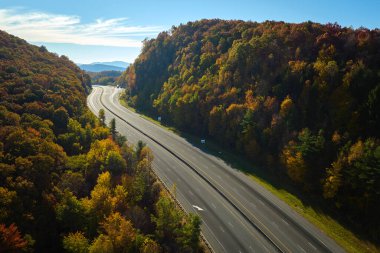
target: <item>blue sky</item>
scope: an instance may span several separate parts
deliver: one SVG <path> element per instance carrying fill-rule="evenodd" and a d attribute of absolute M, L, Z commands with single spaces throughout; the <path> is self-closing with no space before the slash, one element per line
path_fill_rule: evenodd
<path fill-rule="evenodd" d="M 273 20 L 291 22 L 301 22 L 310 20 L 318 23 L 337 22 L 343 26 L 380 28 L 380 20 L 378 13 L 380 9 L 380 0 L 268 0 L 264 1 L 250 0 L 194 0 L 190 1 L 170 0 L 144 0 L 140 1 L 118 0 L 101 1 L 94 0 L 0 0 L 0 29 L 25 39 L 30 42 L 37 45 L 44 44 L 50 51 L 66 55 L 75 62 L 84 63 L 103 61 L 121 60 L 131 62 L 136 58 L 140 51 L 141 41 L 145 38 L 155 37 L 160 31 L 170 29 L 172 25 L 176 25 L 204 18 L 238 19 L 256 21 Z"/>

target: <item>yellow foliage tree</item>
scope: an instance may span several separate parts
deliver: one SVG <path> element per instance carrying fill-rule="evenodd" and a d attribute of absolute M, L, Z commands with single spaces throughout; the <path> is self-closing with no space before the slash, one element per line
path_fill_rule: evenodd
<path fill-rule="evenodd" d="M 144 241 L 144 242 L 140 248 L 140 252 L 143 253 L 149 253 L 153 252 L 158 253 L 162 252 L 162 250 L 158 243 L 155 241 L 149 238 L 146 238 Z"/>
<path fill-rule="evenodd" d="M 280 108 L 280 115 L 283 117 L 287 115 L 290 111 L 291 109 L 294 105 L 293 101 L 290 97 L 289 94 L 282 102 Z"/>
<path fill-rule="evenodd" d="M 100 174 L 97 181 L 97 184 L 91 192 L 91 198 L 89 201 L 89 207 L 92 213 L 94 214 L 98 221 L 102 220 L 106 216 L 112 213 L 114 208 L 113 203 L 114 203 L 112 195 L 111 180 L 111 176 L 109 172 L 105 172 Z"/>
<path fill-rule="evenodd" d="M 116 212 L 107 217 L 103 223 L 102 222 L 102 227 L 110 240 L 113 246 L 114 252 L 128 252 L 133 247 L 136 236 L 136 232 L 132 225 L 131 221 L 127 220 L 123 217 L 122 217 L 120 213 Z"/>
<path fill-rule="evenodd" d="M 297 151 L 295 148 L 295 143 L 292 141 L 283 149 L 282 154 L 282 160 L 286 167 L 287 171 L 287 173 L 292 180 L 299 183 L 302 183 L 305 175 L 306 167 L 305 162 L 302 156 L 301 152 Z"/>

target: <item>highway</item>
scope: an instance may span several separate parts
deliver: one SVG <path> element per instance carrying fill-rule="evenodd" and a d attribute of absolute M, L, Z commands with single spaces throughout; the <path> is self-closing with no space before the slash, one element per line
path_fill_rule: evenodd
<path fill-rule="evenodd" d="M 176 185 L 176 199 L 187 212 L 197 213 L 202 219 L 202 233 L 214 252 L 345 252 L 340 246 L 303 218 L 282 201 L 242 173 L 232 168 L 220 159 L 204 152 L 191 144 L 181 137 L 143 118 L 139 115 L 123 107 L 118 100 L 118 93 L 122 90 L 111 87 L 102 87 L 96 86 L 88 98 L 88 106 L 96 116 L 101 108 L 105 109 L 107 122 L 115 117 L 117 130 L 127 137 L 128 141 L 135 143 L 139 140 L 144 141 L 152 149 L 154 156 L 153 169 L 166 186 Z"/>

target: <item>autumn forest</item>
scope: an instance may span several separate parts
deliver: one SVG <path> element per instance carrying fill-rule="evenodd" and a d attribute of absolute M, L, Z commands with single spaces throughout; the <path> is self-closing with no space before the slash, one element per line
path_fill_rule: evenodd
<path fill-rule="evenodd" d="M 270 21 L 260 23 L 236 20 L 205 19 L 172 27 L 152 39 L 145 39 L 139 57 L 123 72 L 109 71 L 98 73 L 85 73 L 67 57 L 50 52 L 43 46 L 36 46 L 0 30 L 0 252 L 204 252 L 206 248 L 201 238 L 201 217 L 183 212 L 173 199 L 174 193 L 164 187 L 153 172 L 153 152 L 143 141 L 133 144 L 118 132 L 115 119 L 106 120 L 104 109 L 94 115 L 86 105 L 86 99 L 92 89 L 92 84 L 118 85 L 126 89 L 120 99 L 129 106 L 150 117 L 162 117 L 162 124 L 175 128 L 180 132 L 207 139 L 246 160 L 251 167 L 259 167 L 262 173 L 280 181 L 286 181 L 299 192 L 323 206 L 323 211 L 339 219 L 349 230 L 375 245 L 380 244 L 380 29 L 355 29 L 329 23 L 324 25 L 310 21 L 298 24 Z"/>
<path fill-rule="evenodd" d="M 124 141 L 126 139 L 115 131 L 115 121 L 105 122 L 104 112 L 100 111 L 100 120 L 86 108 L 86 98 L 91 88 L 90 77 L 64 56 L 59 57 L 55 54 L 48 52 L 44 46 L 37 47 L 4 32 L 0 32 L 0 252 L 158 252 L 199 251 L 200 220 L 198 216 L 185 214 L 177 208 L 173 201 L 151 173 L 152 151 L 141 141 L 135 146 Z"/>
<path fill-rule="evenodd" d="M 202 20 L 174 27 L 169 31 L 160 33 L 155 39 L 145 40 L 141 54 L 118 81 L 128 89 L 124 98 L 130 105 L 147 114 L 155 117 L 162 114 L 164 123 L 198 136 L 208 136 L 221 145 L 244 155 L 254 165 L 266 168 L 266 172 L 278 178 L 288 177 L 296 187 L 307 195 L 316 197 L 346 221 L 372 241 L 379 243 L 380 227 L 380 135 L 380 30 L 344 28 L 336 24 L 321 24 L 309 22 L 294 24 L 267 21 L 262 23 L 238 21 Z"/>

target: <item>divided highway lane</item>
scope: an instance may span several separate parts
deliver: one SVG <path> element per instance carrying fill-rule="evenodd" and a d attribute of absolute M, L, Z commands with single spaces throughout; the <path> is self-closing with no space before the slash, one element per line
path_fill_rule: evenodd
<path fill-rule="evenodd" d="M 170 188 L 175 182 L 177 191 L 177 199 L 187 212 L 191 212 L 196 213 L 201 216 L 203 222 L 202 227 L 202 233 L 215 252 L 277 252 L 276 248 L 258 231 L 254 228 L 240 215 L 238 211 L 234 208 L 209 185 L 174 156 L 159 145 L 139 132 L 132 128 L 119 118 L 108 111 L 100 102 L 101 88 L 94 88 L 94 90 L 88 98 L 88 104 L 91 110 L 97 115 L 100 108 L 105 109 L 107 123 L 111 118 L 115 118 L 117 129 L 120 133 L 127 136 L 130 141 L 135 143 L 140 139 L 148 144 L 154 154 L 153 168 L 162 181 Z M 112 91 L 106 90 L 102 96 L 105 96 Z"/>
<path fill-rule="evenodd" d="M 217 190 L 220 197 L 224 196 L 233 207 L 238 210 L 240 217 L 248 221 L 251 227 L 256 226 L 266 235 L 284 252 L 343 252 L 343 250 L 330 239 L 297 214 L 281 201 L 241 173 L 233 169 L 222 161 L 197 149 L 182 138 L 142 118 L 137 114 L 130 111 L 120 105 L 118 101 L 117 90 L 110 87 L 104 87 L 104 93 L 102 99 L 103 104 L 115 114 L 120 116 L 128 122 L 164 145 L 186 164 L 194 169 L 205 179 L 211 183 Z M 142 135 L 137 130 L 136 136 Z M 133 139 L 133 136 L 128 136 L 129 140 Z M 132 130 L 129 134 L 134 134 Z M 187 170 L 192 170 L 188 166 Z M 99 106 L 102 106 L 99 100 Z"/>

